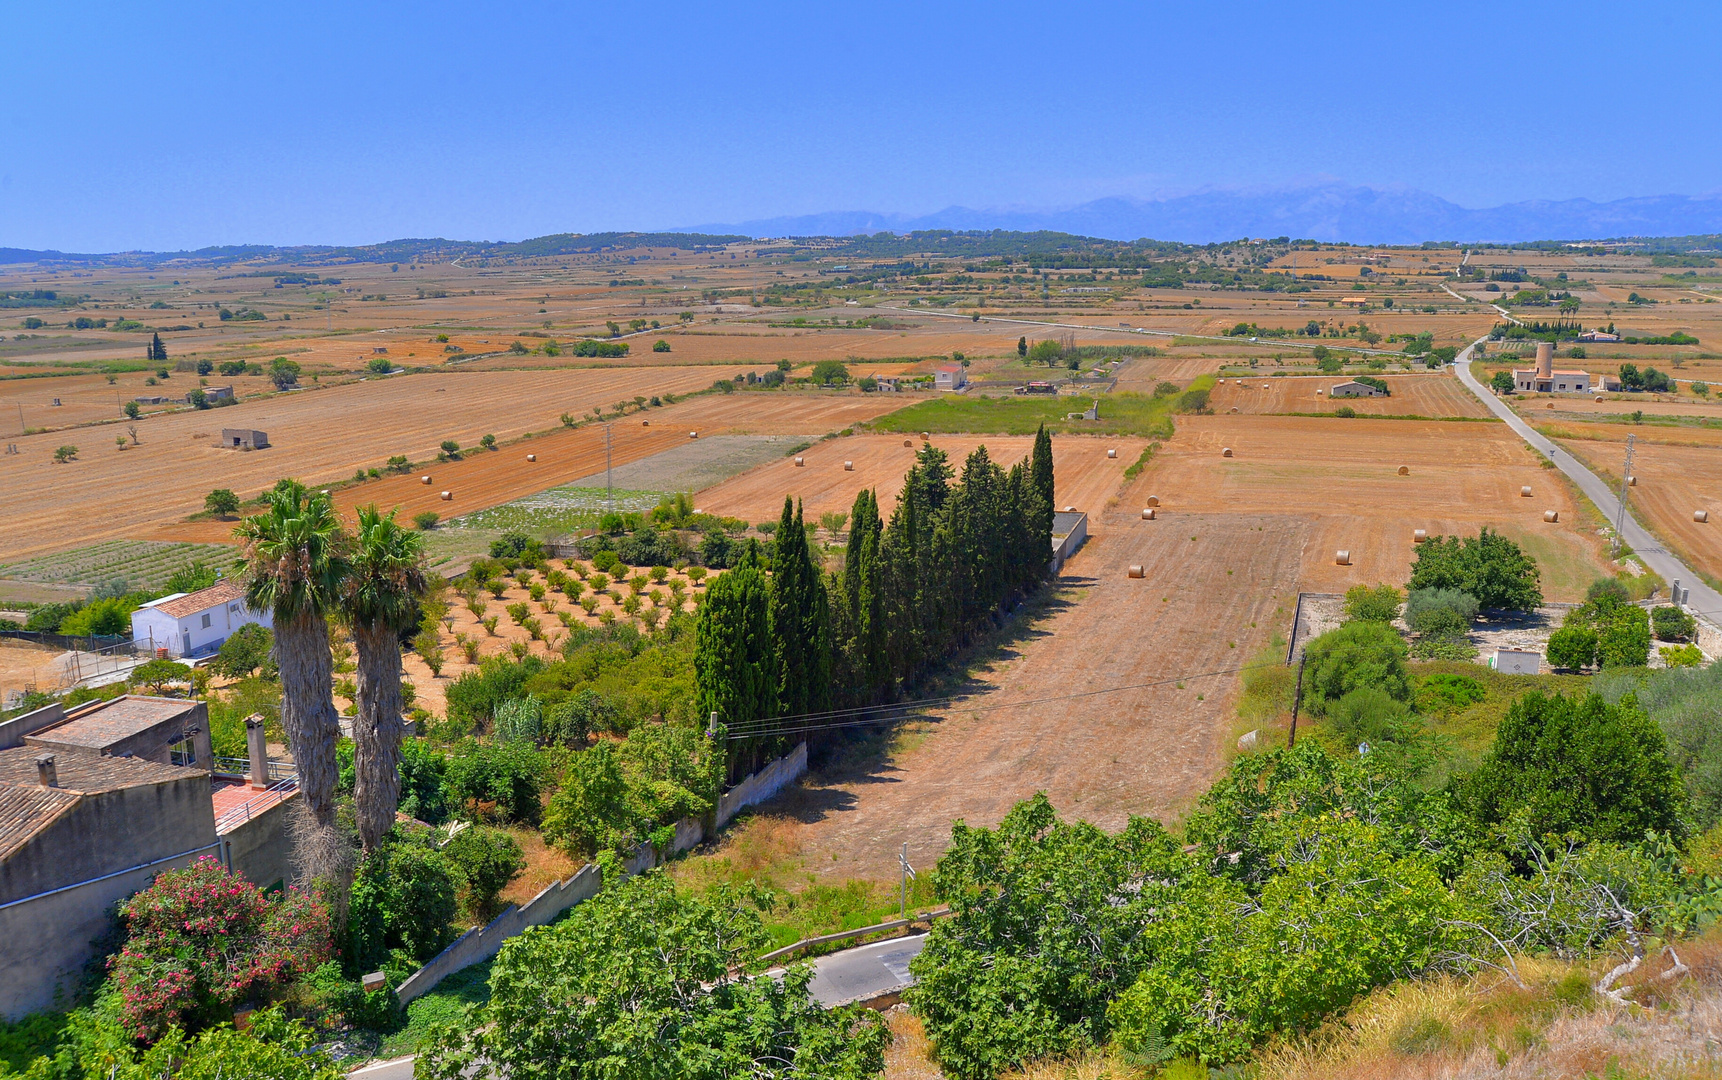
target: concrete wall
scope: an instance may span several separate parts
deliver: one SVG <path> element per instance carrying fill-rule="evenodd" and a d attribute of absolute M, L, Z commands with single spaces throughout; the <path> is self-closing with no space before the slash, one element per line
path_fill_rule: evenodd
<path fill-rule="evenodd" d="M 65 718 L 65 710 L 61 704 L 53 703 L 0 724 L 0 749 L 9 749 L 23 745 L 25 737 Z"/>
<path fill-rule="evenodd" d="M 470 930 L 401 984 L 396 993 L 403 1004 L 424 995 L 450 974 L 495 956 L 507 940 L 530 927 L 548 924 L 573 906 L 597 894 L 601 886 L 601 875 L 596 864 L 590 863 L 565 881 L 552 883 L 522 907 L 511 905 L 484 927 Z M 717 816 L 719 828 L 747 806 L 766 801 L 806 772 L 808 746 L 802 742 L 788 756 L 775 760 L 721 796 Z M 678 821 L 668 855 L 691 850 L 706 837 L 704 825 L 697 819 L 687 818 Z M 648 844 L 642 844 L 624 860 L 624 870 L 630 877 L 659 865 L 659 854 Z"/>
<path fill-rule="evenodd" d="M 295 792 L 222 835 L 226 845 L 224 852 L 231 869 L 253 883 L 265 889 L 288 882 L 293 875 L 291 839 L 287 825 L 300 793 Z"/>
<path fill-rule="evenodd" d="M 182 779 L 87 796 L 0 865 L 0 904 L 38 897 L 0 910 L 0 1015 L 11 1021 L 27 1013 L 53 1007 L 56 988 L 70 988 L 94 953 L 93 943 L 112 930 L 115 904 L 146 886 L 162 870 L 191 863 L 196 848 L 216 843 L 208 777 L 197 774 Z M 46 897 L 37 895 L 67 886 L 76 886 Z M 131 872 L 92 881 L 124 869 Z"/>

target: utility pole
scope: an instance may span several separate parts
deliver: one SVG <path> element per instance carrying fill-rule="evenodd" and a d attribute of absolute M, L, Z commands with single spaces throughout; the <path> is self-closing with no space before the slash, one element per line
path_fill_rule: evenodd
<path fill-rule="evenodd" d="M 1629 434 L 1626 445 L 1625 460 L 1622 477 L 1622 482 L 1612 547 L 1614 555 L 1618 556 L 1622 545 L 1621 533 L 1624 523 L 1629 489 L 1631 485 L 1634 453 L 1635 434 Z"/>
<path fill-rule="evenodd" d="M 1297 724 L 1301 702 L 1303 679 L 1306 657 L 1300 653 L 1294 699 L 1288 743 L 1288 749 L 1295 747 Z"/>

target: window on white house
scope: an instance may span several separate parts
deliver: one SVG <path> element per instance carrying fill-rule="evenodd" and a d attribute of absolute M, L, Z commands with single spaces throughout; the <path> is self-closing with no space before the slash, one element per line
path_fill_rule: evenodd
<path fill-rule="evenodd" d="M 212 618 L 210 614 L 206 613 L 201 616 L 201 628 L 209 628 L 212 624 Z"/>

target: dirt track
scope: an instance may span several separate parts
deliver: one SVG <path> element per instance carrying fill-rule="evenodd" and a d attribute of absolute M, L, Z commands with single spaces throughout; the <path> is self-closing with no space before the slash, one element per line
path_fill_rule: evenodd
<path fill-rule="evenodd" d="M 1014 644 L 1000 649 L 966 707 L 953 710 L 909 750 L 865 773 L 819 777 L 765 811 L 805 823 L 798 836 L 811 868 L 837 876 L 891 877 L 902 842 L 916 867 L 929 867 L 948 843 L 950 821 L 993 825 L 1018 801 L 1045 790 L 1062 812 L 1117 830 L 1131 813 L 1173 817 L 1210 784 L 1222 763 L 1238 676 L 1230 674 L 1108 694 L 981 712 L 981 707 L 1181 677 L 1239 667 L 1288 618 L 1305 531 L 1300 522 L 1285 517 L 1219 514 L 1188 517 L 1170 530 L 1117 511 L 1104 517 L 1097 535 L 1065 568 L 1063 597 L 1052 614 Z M 1148 567 L 1145 580 L 1126 577 L 1131 563 Z"/>

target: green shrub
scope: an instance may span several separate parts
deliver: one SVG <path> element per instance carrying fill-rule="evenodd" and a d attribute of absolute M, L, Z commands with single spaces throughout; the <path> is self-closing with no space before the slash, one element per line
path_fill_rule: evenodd
<path fill-rule="evenodd" d="M 456 883 L 448 860 L 426 843 L 402 840 L 386 844 L 361 864 L 349 892 L 347 967 L 356 976 L 381 968 L 392 950 L 399 950 L 418 964 L 430 960 L 453 940 L 456 910 Z"/>
<path fill-rule="evenodd" d="M 1407 705 L 1375 687 L 1362 687 L 1349 692 L 1328 706 L 1328 724 L 1346 747 L 1355 748 L 1363 744 L 1378 746 L 1402 741 L 1415 725 L 1415 719 Z"/>
<path fill-rule="evenodd" d="M 1305 701 L 1314 715 L 1324 715 L 1329 704 L 1355 689 L 1366 687 L 1378 689 L 1397 701 L 1410 701 L 1411 692 L 1405 662 L 1408 651 L 1404 642 L 1390 626 L 1381 622 L 1353 621 L 1319 636 L 1307 645 L 1305 651 Z"/>
<path fill-rule="evenodd" d="M 1485 700 L 1488 694 L 1477 680 L 1463 675 L 1448 673 L 1436 673 L 1423 680 L 1416 694 L 1417 709 L 1424 712 L 1453 712 Z"/>
<path fill-rule="evenodd" d="M 1413 590 L 1408 594 L 1405 611 L 1406 624 L 1414 631 L 1425 634 L 1430 629 L 1421 622 L 1426 615 L 1436 611 L 1448 611 L 1457 615 L 1464 626 L 1468 626 L 1478 613 L 1480 606 L 1475 596 L 1457 589 L 1445 588 L 1424 588 Z M 1440 625 L 1451 625 L 1451 620 L 1442 620 Z"/>
<path fill-rule="evenodd" d="M 1386 584 L 1379 584 L 1373 587 L 1360 584 L 1349 589 L 1345 595 L 1344 608 L 1347 619 L 1391 623 L 1397 616 L 1404 596 L 1396 587 Z"/>
<path fill-rule="evenodd" d="M 271 655 L 273 647 L 273 635 L 271 630 L 258 624 L 248 623 L 238 628 L 222 644 L 212 665 L 219 673 L 232 678 L 245 678 L 263 669 L 272 674 L 274 669 L 274 662 Z"/>
<path fill-rule="evenodd" d="M 469 741 L 449 758 L 445 773 L 448 796 L 455 806 L 482 817 L 502 822 L 537 823 L 541 811 L 539 795 L 544 783 L 542 755 L 530 741 L 512 741 L 496 745 Z"/>
<path fill-rule="evenodd" d="M 1651 610 L 1651 619 L 1656 638 L 1661 641 L 1676 642 L 1690 641 L 1696 633 L 1696 621 L 1694 617 L 1678 607 L 1670 605 L 1664 605 Z"/>
<path fill-rule="evenodd" d="M 1680 838 L 1686 834 L 1686 794 L 1668 755 L 1664 735 L 1633 700 L 1610 704 L 1597 694 L 1569 697 L 1532 691 L 1515 701 L 1498 729 L 1495 745 L 1478 769 L 1455 787 L 1461 803 L 1482 826 L 1499 828 L 1510 821 L 1534 838 L 1572 833 L 1585 839 L 1636 843 L 1651 829 Z"/>
<path fill-rule="evenodd" d="M 1622 605 L 1614 610 L 1599 627 L 1597 637 L 1597 661 L 1601 667 L 1641 667 L 1647 665 L 1651 640 L 1648 613 L 1635 605 Z"/>
<path fill-rule="evenodd" d="M 1593 688 L 1610 704 L 1620 703 L 1628 693 L 1666 735 L 1669 754 L 1679 772 L 1692 801 L 1695 822 L 1700 829 L 1710 829 L 1722 820 L 1722 727 L 1715 720 L 1722 712 L 1722 664 L 1713 664 L 1708 667 L 1649 671 L 1617 669 L 1600 672 L 1592 681 Z"/>
<path fill-rule="evenodd" d="M 1433 588 L 1457 590 L 1475 597 L 1482 609 L 1529 610 L 1541 605 L 1540 574 L 1534 559 L 1524 553 L 1514 542 L 1484 527 L 1477 537 L 1434 536 L 1419 546 L 1408 588 L 1413 591 Z"/>
<path fill-rule="evenodd" d="M 449 864 L 455 880 L 460 888 L 465 909 L 479 920 L 487 920 L 497 914 L 498 896 L 528 864 L 519 845 L 506 831 L 480 826 L 473 826 L 460 830 L 442 849 L 442 854 Z"/>

